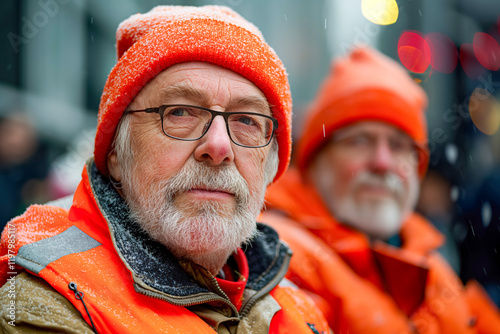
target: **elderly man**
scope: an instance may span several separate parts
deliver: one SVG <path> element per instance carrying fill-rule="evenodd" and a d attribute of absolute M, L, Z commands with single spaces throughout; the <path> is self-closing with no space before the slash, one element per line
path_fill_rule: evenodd
<path fill-rule="evenodd" d="M 279 59 L 255 27 L 227 7 L 208 6 L 204 7 L 158 7 L 143 15 L 134 15 L 119 26 L 117 33 L 118 62 L 109 75 L 100 104 L 94 156 L 84 168 L 82 180 L 67 209 L 62 202 L 28 208 L 26 213 L 10 222 L 2 237 L 1 280 L 1 327 L 5 333 L 63 332 L 72 333 L 197 333 L 326 333 L 329 325 L 305 294 L 292 285 L 280 284 L 287 270 L 291 253 L 271 228 L 256 223 L 267 185 L 283 173 L 289 160 L 291 99 L 286 73 Z"/>
<path fill-rule="evenodd" d="M 419 181 L 425 174 L 428 162 L 426 128 L 424 112 L 427 103 L 425 93 L 396 62 L 374 50 L 367 48 L 355 48 L 348 56 L 336 60 L 308 114 L 296 154 L 298 170 L 291 170 L 268 190 L 268 207 L 276 209 L 265 213 L 263 221 L 275 227 L 294 252 L 288 278 L 301 287 L 310 291 L 323 311 L 335 333 L 500 333 L 499 311 L 492 307 L 478 284 L 471 284 L 464 288 L 452 270 L 436 251 L 443 241 L 443 237 L 422 217 L 413 212 L 419 191 Z"/>

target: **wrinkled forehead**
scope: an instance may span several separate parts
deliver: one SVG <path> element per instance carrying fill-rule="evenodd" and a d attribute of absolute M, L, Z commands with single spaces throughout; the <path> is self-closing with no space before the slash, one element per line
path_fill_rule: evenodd
<path fill-rule="evenodd" d="M 227 106 L 241 106 L 250 107 L 264 113 L 270 113 L 270 106 L 263 92 L 252 82 L 243 76 L 229 69 L 220 66 L 205 62 L 187 62 L 173 65 L 160 73 L 143 88 L 132 102 L 147 97 L 163 104 L 181 103 L 190 103 L 205 107 L 210 107 L 214 104 L 223 104 Z"/>

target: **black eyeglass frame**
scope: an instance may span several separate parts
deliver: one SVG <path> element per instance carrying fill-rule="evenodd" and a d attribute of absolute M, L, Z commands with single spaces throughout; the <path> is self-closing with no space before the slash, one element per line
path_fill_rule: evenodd
<path fill-rule="evenodd" d="M 216 116 L 221 116 L 225 119 L 226 127 L 229 136 L 232 142 L 237 145 L 242 147 L 253 148 L 259 148 L 267 146 L 271 141 L 279 125 L 278 120 L 271 116 L 265 115 L 260 113 L 248 112 L 223 112 L 212 110 L 208 108 L 198 106 L 182 104 L 171 104 L 167 105 L 162 105 L 158 107 L 153 107 L 140 110 L 127 110 L 123 113 L 123 117 L 128 114 L 139 112 L 152 113 L 156 113 L 160 115 L 162 131 L 166 136 L 174 139 L 186 141 L 193 141 L 201 139 L 208 131 L 213 121 Z M 202 134 L 197 138 L 191 139 L 181 138 L 170 135 L 165 132 L 163 122 L 163 115 L 166 109 L 172 107 L 187 107 L 201 109 L 210 112 L 212 116 L 210 122 L 205 125 L 205 128 Z M 273 129 L 270 137 L 267 143 L 259 146 L 250 146 L 237 143 L 232 137 L 229 129 L 228 118 L 232 115 L 252 115 L 264 117 L 270 119 L 273 123 Z"/>

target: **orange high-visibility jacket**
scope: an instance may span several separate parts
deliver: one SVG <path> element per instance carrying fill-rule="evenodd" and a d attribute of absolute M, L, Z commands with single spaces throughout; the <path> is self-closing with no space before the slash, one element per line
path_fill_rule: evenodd
<path fill-rule="evenodd" d="M 262 323 L 267 324 L 269 333 L 328 333 L 328 325 L 321 314 L 307 296 L 291 284 L 283 287 L 279 285 L 287 269 L 290 256 L 289 248 L 280 243 L 275 232 L 267 226 L 259 225 L 261 234 L 245 250 L 249 268 L 249 275 L 245 290 L 243 306 L 238 312 L 227 297 L 212 284 L 217 284 L 214 278 L 201 270 L 196 273 L 205 279 L 205 285 L 200 284 L 183 270 L 178 261 L 161 245 L 153 241 L 132 222 L 127 220 L 126 205 L 91 161 L 84 170 L 83 179 L 75 194 L 70 210 L 54 206 L 38 205 L 30 207 L 25 214 L 10 222 L 2 235 L 0 250 L 0 285 L 4 284 L 11 274 L 23 270 L 40 277 L 71 302 L 90 326 L 89 315 L 98 333 L 217 333 L 201 316 L 212 314 L 207 317 L 216 322 L 223 320 L 229 323 L 229 327 L 237 324 L 239 333 L 251 333 L 254 324 L 262 329 Z M 70 283 L 82 293 L 87 311 L 81 300 L 77 299 Z M 213 318 L 214 308 L 220 310 Z M 15 255 L 15 267 L 11 255 Z"/>
<path fill-rule="evenodd" d="M 267 198 L 269 211 L 263 213 L 260 220 L 274 227 L 294 252 L 288 275 L 291 281 L 311 293 L 323 311 L 334 333 L 366 334 L 409 333 L 447 333 L 451 334 L 472 333 L 500 333 L 500 316 L 498 310 L 477 283 L 470 283 L 464 288 L 456 274 L 436 250 L 443 243 L 443 236 L 422 217 L 414 214 L 404 223 L 400 236 L 402 240 L 402 247 L 394 247 L 382 242 L 370 243 L 366 236 L 336 221 L 327 210 L 317 192 L 301 178 L 297 171 L 291 169 L 275 184 L 268 189 Z"/>

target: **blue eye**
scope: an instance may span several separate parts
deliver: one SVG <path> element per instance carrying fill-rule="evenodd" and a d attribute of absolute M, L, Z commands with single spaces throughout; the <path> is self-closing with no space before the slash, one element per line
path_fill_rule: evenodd
<path fill-rule="evenodd" d="M 254 124 L 254 120 L 251 118 L 246 116 L 242 116 L 238 118 L 238 120 L 239 122 L 244 124 L 247 125 L 252 125 Z"/>
<path fill-rule="evenodd" d="M 182 108 L 177 108 L 173 110 L 168 114 L 175 116 L 188 116 L 189 114 L 186 109 Z"/>

